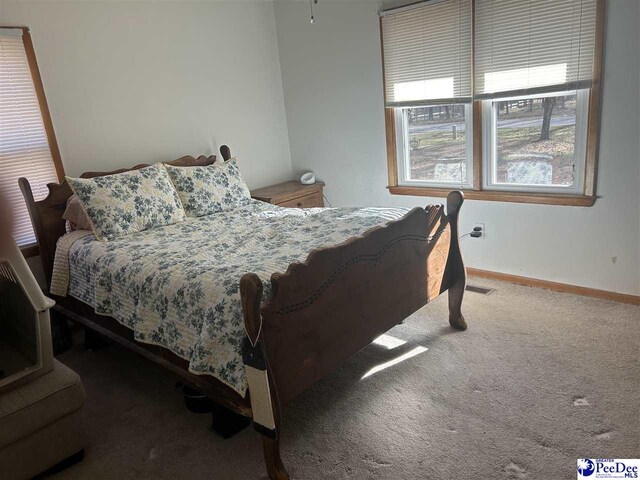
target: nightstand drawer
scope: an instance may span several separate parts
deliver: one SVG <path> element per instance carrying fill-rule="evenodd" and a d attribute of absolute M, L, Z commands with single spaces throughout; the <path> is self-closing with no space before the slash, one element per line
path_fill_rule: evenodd
<path fill-rule="evenodd" d="M 296 198 L 276 204 L 279 206 L 286 207 L 306 208 L 324 207 L 322 194 L 318 192 L 311 194 Z"/>

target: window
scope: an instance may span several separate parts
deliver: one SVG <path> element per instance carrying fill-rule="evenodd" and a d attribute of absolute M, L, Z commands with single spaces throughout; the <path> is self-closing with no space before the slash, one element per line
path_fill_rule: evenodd
<path fill-rule="evenodd" d="M 601 63 L 603 0 L 431 0 L 381 12 L 381 29 L 385 94 L 389 188 L 393 194 L 444 195 L 452 188 L 465 189 L 469 198 L 525 202 L 591 205 L 595 198 L 595 171 Z"/>
<path fill-rule="evenodd" d="M 584 173 L 588 101 L 588 91 L 580 90 L 576 92 L 565 92 L 544 96 L 529 96 L 483 101 L 483 116 L 485 157 L 484 185 L 486 189 L 513 191 L 552 192 L 564 194 L 581 194 L 584 180 Z"/>
<path fill-rule="evenodd" d="M 470 140 L 472 84 L 471 0 L 449 0 L 430 3 L 428 8 L 401 8 L 381 17 L 381 26 L 384 37 L 383 44 L 386 106 L 395 109 L 396 152 L 399 184 L 407 186 L 471 187 L 471 167 L 472 153 Z"/>
<path fill-rule="evenodd" d="M 0 187 L 7 198 L 14 216 L 13 236 L 20 247 L 35 244 L 36 240 L 26 206 L 18 185 L 18 179 L 25 176 L 29 179 L 36 199 L 47 195 L 46 183 L 56 182 L 64 177 L 42 86 L 28 29 L 24 28 L 0 28 Z"/>
<path fill-rule="evenodd" d="M 403 108 L 395 109 L 398 136 L 397 140 L 399 162 L 398 166 L 401 185 L 432 185 L 441 187 L 464 188 L 471 188 L 472 155 L 471 130 L 471 110 L 469 104 L 450 104 L 430 107 Z"/>

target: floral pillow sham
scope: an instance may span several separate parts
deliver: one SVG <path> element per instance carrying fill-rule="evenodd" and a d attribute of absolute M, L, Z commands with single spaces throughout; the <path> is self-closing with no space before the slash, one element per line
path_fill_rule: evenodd
<path fill-rule="evenodd" d="M 180 167 L 166 166 L 167 170 L 183 204 L 187 216 L 198 217 L 231 209 L 248 204 L 251 198 L 249 190 L 241 175 L 235 157 L 221 164 L 216 164 L 208 166 Z"/>
<path fill-rule="evenodd" d="M 71 188 L 78 197 L 89 220 L 94 234 L 98 240 L 109 241 L 133 233 L 156 227 L 177 223 L 185 220 L 185 212 L 175 189 L 164 165 L 158 163 L 147 167 L 122 173 L 86 179 L 65 177 Z"/>

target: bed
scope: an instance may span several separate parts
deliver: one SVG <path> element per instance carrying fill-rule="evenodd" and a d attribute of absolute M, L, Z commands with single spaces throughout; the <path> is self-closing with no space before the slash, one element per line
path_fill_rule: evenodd
<path fill-rule="evenodd" d="M 462 331 L 467 327 L 460 308 L 467 280 L 458 242 L 457 220 L 463 197 L 461 191 L 448 194 L 446 214 L 443 205 L 430 205 L 426 208 L 294 209 L 278 207 L 257 201 L 236 210 L 132 235 L 121 241 L 102 243 L 87 235 L 68 235 L 62 214 L 72 191 L 66 183 L 48 185 L 48 197 L 35 202 L 28 180 L 19 179 L 38 240 L 43 267 L 59 313 L 160 364 L 231 412 L 250 418 L 263 440 L 263 454 L 270 479 L 289 479 L 280 455 L 281 409 L 291 399 L 335 369 L 341 363 L 440 294 L 448 290 L 451 326 Z M 54 281 L 60 277 L 59 266 L 54 267 L 58 242 L 68 260 L 69 291 L 62 292 Z M 211 165 L 216 157 L 183 157 L 169 164 L 181 166 Z M 90 178 L 128 170 L 112 172 L 87 172 L 82 177 Z M 220 148 L 224 162 L 231 157 L 228 146 Z"/>

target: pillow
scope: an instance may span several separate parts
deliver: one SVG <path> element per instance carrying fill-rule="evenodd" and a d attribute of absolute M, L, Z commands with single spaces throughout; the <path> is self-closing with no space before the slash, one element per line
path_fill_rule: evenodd
<path fill-rule="evenodd" d="M 235 208 L 249 203 L 251 197 L 249 189 L 242 178 L 235 157 L 224 163 L 207 166 L 181 167 L 166 166 L 168 172 L 181 200 L 187 215 L 193 217 L 197 217 Z"/>
<path fill-rule="evenodd" d="M 85 179 L 66 177 L 68 183 L 81 202 L 83 209 L 90 221 L 93 233 L 98 240 L 106 241 L 151 228 L 176 223 L 184 220 L 185 213 L 177 193 L 164 166 L 158 163 L 151 166 L 121 173 Z"/>
<path fill-rule="evenodd" d="M 70 196 L 66 204 L 65 210 L 62 216 L 63 219 L 69 222 L 72 230 L 92 230 L 90 221 L 82 208 L 79 198 L 75 194 Z"/>

